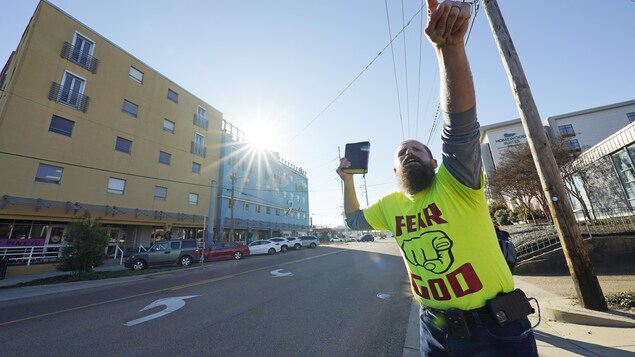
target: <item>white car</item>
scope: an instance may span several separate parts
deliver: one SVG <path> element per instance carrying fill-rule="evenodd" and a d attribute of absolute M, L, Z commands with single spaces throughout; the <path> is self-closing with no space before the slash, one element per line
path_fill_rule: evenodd
<path fill-rule="evenodd" d="M 289 242 L 286 238 L 282 237 L 274 237 L 267 239 L 272 242 L 273 242 L 279 246 L 279 249 L 283 252 L 284 252 L 288 251 L 290 247 L 290 243 Z"/>
<path fill-rule="evenodd" d="M 336 237 L 332 237 L 331 239 L 330 237 L 330 242 L 345 242 L 345 239 L 343 238 Z"/>
<path fill-rule="evenodd" d="M 302 246 L 301 240 L 297 237 L 286 237 L 286 238 L 289 243 L 289 247 L 294 249 L 296 250 L 300 250 Z"/>
<path fill-rule="evenodd" d="M 248 244 L 250 253 L 250 255 L 265 254 L 273 255 L 274 254 L 281 251 L 281 246 L 274 242 L 267 240 L 257 240 Z"/>
<path fill-rule="evenodd" d="M 302 236 L 298 238 L 301 240 L 302 244 L 303 247 L 314 248 L 315 248 L 320 244 L 318 239 L 316 237 L 312 236 Z"/>

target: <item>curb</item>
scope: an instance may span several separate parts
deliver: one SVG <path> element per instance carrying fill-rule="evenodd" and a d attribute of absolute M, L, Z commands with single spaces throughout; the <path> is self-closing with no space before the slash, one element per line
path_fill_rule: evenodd
<path fill-rule="evenodd" d="M 586 309 L 582 307 L 578 304 L 576 299 L 568 298 L 552 298 L 550 299 L 544 299 L 540 308 L 542 317 L 547 320 L 564 323 L 585 325 L 605 327 L 630 328 L 635 328 L 635 318 L 628 316 L 631 314 L 610 310 L 607 312 L 603 312 Z"/>
<path fill-rule="evenodd" d="M 421 357 L 420 348 L 420 337 L 419 314 L 420 306 L 419 302 L 415 299 L 413 299 L 411 305 L 410 313 L 406 331 L 403 353 L 403 357 Z"/>

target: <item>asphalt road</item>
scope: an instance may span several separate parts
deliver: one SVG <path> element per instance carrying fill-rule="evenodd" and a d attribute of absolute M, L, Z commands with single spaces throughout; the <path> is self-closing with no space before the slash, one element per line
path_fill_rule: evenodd
<path fill-rule="evenodd" d="M 173 356 L 177 355 L 230 356 L 398 356 L 402 354 L 412 298 L 401 257 L 393 240 L 382 240 L 370 243 L 348 243 L 277 254 L 273 256 L 256 256 L 237 261 L 208 262 L 203 268 L 197 267 L 148 276 L 134 281 L 123 280 L 119 284 L 7 301 L 0 306 L 0 327 L 2 331 L 2 356 Z"/>

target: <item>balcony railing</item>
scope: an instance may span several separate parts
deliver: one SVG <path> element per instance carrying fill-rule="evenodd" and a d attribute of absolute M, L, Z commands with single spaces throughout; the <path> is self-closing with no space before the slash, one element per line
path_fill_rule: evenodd
<path fill-rule="evenodd" d="M 52 82 L 48 97 L 49 100 L 54 100 L 59 103 L 64 104 L 71 107 L 81 111 L 85 113 L 87 109 L 90 99 L 90 97 L 84 95 L 80 92 L 72 91 L 69 89 L 62 88 L 57 82 Z"/>
<path fill-rule="evenodd" d="M 208 129 L 208 120 L 204 117 L 200 116 L 198 113 L 194 113 L 193 124 L 206 130 Z"/>
<path fill-rule="evenodd" d="M 191 143 L 191 153 L 202 157 L 206 157 L 206 147 L 197 143 L 193 141 Z"/>
<path fill-rule="evenodd" d="M 61 57 L 73 62 L 87 69 L 93 73 L 96 73 L 97 67 L 99 63 L 99 60 L 92 56 L 81 53 L 79 49 L 67 42 L 64 42 L 60 55 Z"/>

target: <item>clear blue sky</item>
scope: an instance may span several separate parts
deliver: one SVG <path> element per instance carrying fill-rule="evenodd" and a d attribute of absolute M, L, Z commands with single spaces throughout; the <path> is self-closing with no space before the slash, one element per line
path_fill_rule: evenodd
<path fill-rule="evenodd" d="M 427 143 L 438 102 L 438 70 L 432 50 L 425 37 L 419 62 L 421 23 L 418 15 L 394 43 L 394 61 L 389 47 L 323 114 L 319 115 L 389 42 L 388 19 L 394 37 L 419 8 L 422 2 L 388 0 L 388 18 L 384 0 L 261 1 L 173 0 L 98 1 L 52 0 L 55 5 L 223 113 L 226 119 L 246 131 L 265 120 L 275 130 L 267 134 L 281 157 L 306 170 L 309 179 L 310 209 L 315 223 L 334 225 L 342 223 L 340 182 L 335 172 L 339 146 L 342 152 L 346 143 L 367 140 L 371 142 L 369 172 L 366 177 L 370 203 L 397 188 L 392 170 L 394 149 L 405 138 L 416 138 Z M 520 58 L 542 120 L 552 116 L 628 100 L 635 99 L 635 53 L 633 23 L 635 16 L 635 2 L 630 0 L 590 1 L 541 0 L 521 1 L 500 0 L 499 4 Z M 479 11 L 467 46 L 476 86 L 479 121 L 486 125 L 518 118 L 518 111 L 482 6 Z M 16 46 L 38 2 L 34 0 L 5 1 L 0 26 L 0 60 L 4 63 Z M 439 132 L 437 128 L 430 146 L 435 155 L 440 155 Z M 357 180 L 361 206 L 366 206 L 361 176 Z M 401 102 L 397 101 L 396 74 Z"/>

